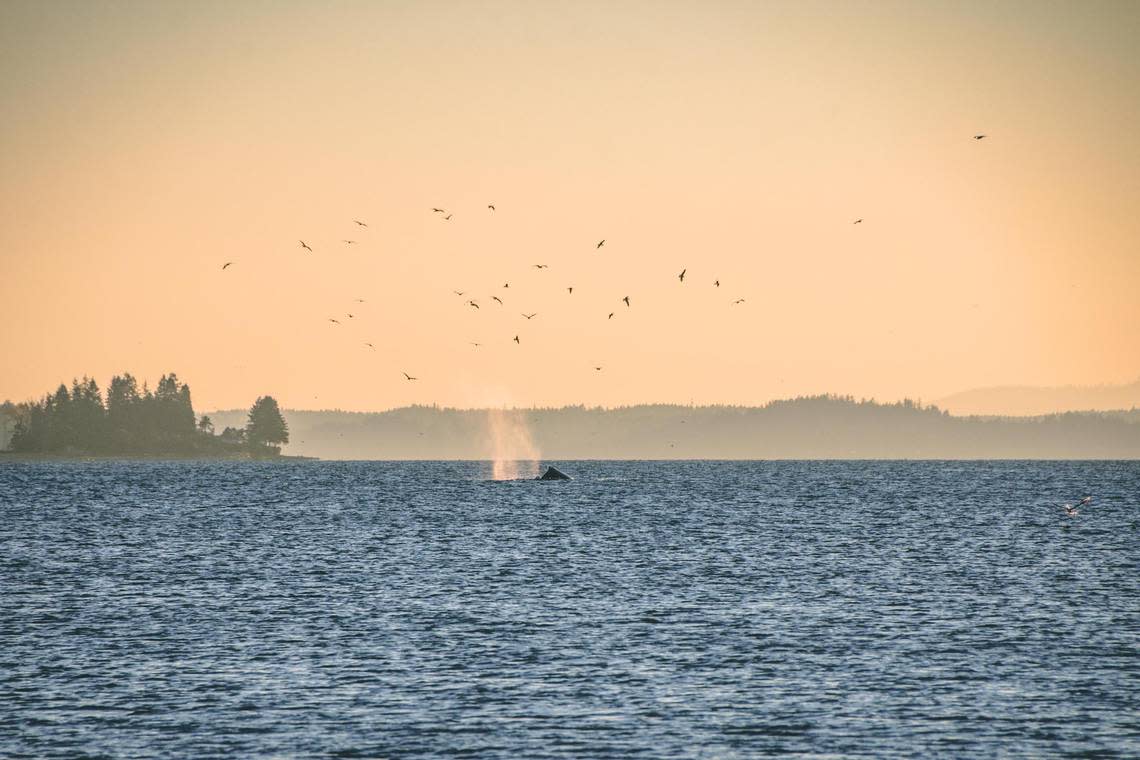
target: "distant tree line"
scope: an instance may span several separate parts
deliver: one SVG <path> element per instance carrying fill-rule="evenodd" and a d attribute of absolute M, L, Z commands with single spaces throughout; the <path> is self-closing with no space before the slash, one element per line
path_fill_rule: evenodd
<path fill-rule="evenodd" d="M 162 376 L 153 392 L 144 382 L 141 387 L 130 373 L 112 377 L 104 396 L 95 380 L 85 376 L 73 381 L 70 388 L 64 383 L 38 401 L 3 405 L 4 417 L 13 419 L 8 446 L 12 452 L 72 455 L 151 455 L 218 456 L 245 454 L 273 457 L 279 453 L 278 444 L 288 443 L 288 429 L 275 400 L 268 396 L 259 398 L 250 411 L 245 428 L 228 427 L 216 435 L 209 416 L 196 417 L 192 404 L 190 387 L 172 373 Z"/>

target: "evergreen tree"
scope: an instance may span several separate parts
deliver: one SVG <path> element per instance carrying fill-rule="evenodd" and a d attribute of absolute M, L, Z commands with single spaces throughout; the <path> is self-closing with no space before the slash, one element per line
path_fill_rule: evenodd
<path fill-rule="evenodd" d="M 255 449 L 263 448 L 275 444 L 285 444 L 289 442 L 288 429 L 275 398 L 268 396 L 258 398 L 250 410 L 246 427 L 246 436 L 250 446 Z"/>

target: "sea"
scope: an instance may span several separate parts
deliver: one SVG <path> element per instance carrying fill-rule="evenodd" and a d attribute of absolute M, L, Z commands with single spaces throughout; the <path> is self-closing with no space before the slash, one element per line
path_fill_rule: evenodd
<path fill-rule="evenodd" d="M 491 480 L 490 462 L 93 462 L 0 463 L 0 757 L 71 758 L 401 758 L 1140 757 L 1140 462 L 948 461 L 555 461 L 571 481 Z M 1094 499 L 1069 518 L 1059 505 L 1088 495 Z"/>

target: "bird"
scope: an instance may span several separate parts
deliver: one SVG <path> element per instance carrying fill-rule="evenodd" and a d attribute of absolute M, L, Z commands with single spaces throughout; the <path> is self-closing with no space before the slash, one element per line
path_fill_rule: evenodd
<path fill-rule="evenodd" d="M 720 283 L 718 278 L 717 280 L 714 281 L 714 285 L 719 288 L 720 287 Z"/>
<path fill-rule="evenodd" d="M 630 300 L 629 296 L 625 296 L 622 300 L 623 300 L 627 307 L 631 306 L 630 305 Z"/>
<path fill-rule="evenodd" d="M 347 316 L 349 318 L 354 318 L 354 315 L 350 313 L 348 313 Z"/>
<path fill-rule="evenodd" d="M 604 246 L 604 245 L 606 241 L 605 239 L 601 239 L 596 245 L 596 249 L 599 249 Z"/>
<path fill-rule="evenodd" d="M 444 220 L 449 220 L 452 218 L 452 214 L 448 213 L 444 218 Z"/>
<path fill-rule="evenodd" d="M 495 211 L 496 209 L 495 205 L 491 204 L 488 204 L 487 208 L 492 211 Z"/>
<path fill-rule="evenodd" d="M 1079 514 L 1079 512 L 1075 506 L 1069 504 L 1061 505 L 1064 511 L 1066 516 L 1073 517 Z"/>
<path fill-rule="evenodd" d="M 607 319 L 611 319 L 614 317 L 615 313 L 613 312 L 612 312 L 608 315 Z"/>
<path fill-rule="evenodd" d="M 360 303 L 365 303 L 365 300 L 360 298 L 356 298 L 355 301 L 355 302 Z"/>
<path fill-rule="evenodd" d="M 535 316 L 538 314 L 536 313 L 527 314 L 523 313 L 522 316 L 527 319 L 530 320 Z"/>
<path fill-rule="evenodd" d="M 466 304 L 475 308 L 478 309 L 480 308 L 477 302 L 473 300 L 469 300 Z"/>
<path fill-rule="evenodd" d="M 401 373 L 405 376 L 406 380 L 411 381 L 415 381 L 419 379 L 416 377 L 410 376 L 408 373 L 405 372 Z"/>
<path fill-rule="evenodd" d="M 369 342 L 365 342 L 364 345 L 368 346 L 370 349 L 375 350 L 375 349 L 374 345 Z"/>
<path fill-rule="evenodd" d="M 521 345 L 518 334 L 513 339 L 514 342 Z"/>
<path fill-rule="evenodd" d="M 543 269 L 548 268 L 548 265 L 544 264 L 536 264 L 535 263 L 534 268 L 539 269 Z"/>
<path fill-rule="evenodd" d="M 465 294 L 465 292 L 463 291 L 453 290 L 453 293 L 457 295 L 457 296 L 461 296 Z"/>
<path fill-rule="evenodd" d="M 353 219 L 354 223 L 361 227 L 367 228 L 369 226 L 364 222 L 359 220 Z"/>
<path fill-rule="evenodd" d="M 433 206 L 432 211 L 436 213 L 446 213 L 444 209 L 434 207 Z"/>
<path fill-rule="evenodd" d="M 476 342 L 471 342 L 470 344 L 474 347 L 479 347 L 483 344 Z"/>
<path fill-rule="evenodd" d="M 498 297 L 496 296 L 492 296 L 492 299 L 497 302 L 501 305 L 503 305 L 503 304 L 502 300 Z"/>
<path fill-rule="evenodd" d="M 859 224 L 863 222 L 863 220 L 861 217 L 853 222 L 853 224 Z"/>
<path fill-rule="evenodd" d="M 304 242 L 306 241 L 300 240 L 300 246 L 305 249 L 306 249 L 310 252 L 313 252 L 313 249 Z"/>
<path fill-rule="evenodd" d="M 744 303 L 746 299 L 742 298 L 740 298 L 733 301 L 733 305 Z"/>
<path fill-rule="evenodd" d="M 329 321 L 332 323 L 339 324 L 337 325 L 341 324 L 338 320 L 333 318 L 329 318 L 328 322 Z"/>
<path fill-rule="evenodd" d="M 573 286 L 571 286 L 567 288 L 568 292 L 568 294 L 572 294 L 574 289 Z"/>
<path fill-rule="evenodd" d="M 978 134 L 973 136 L 973 139 L 977 140 L 981 140 L 987 137 L 987 135 L 983 134 Z"/>
<path fill-rule="evenodd" d="M 679 281 L 683 283 L 685 275 L 687 271 L 687 269 L 683 269 L 681 273 L 678 275 Z"/>
<path fill-rule="evenodd" d="M 507 289 L 509 289 L 509 283 L 504 283 L 502 287 L 502 288 Z"/>
<path fill-rule="evenodd" d="M 226 268 L 227 268 L 231 266 L 234 262 L 226 262 L 222 267 L 223 272 Z"/>
<path fill-rule="evenodd" d="M 601 366 L 595 366 L 594 369 L 596 371 L 600 371 L 604 368 Z"/>
<path fill-rule="evenodd" d="M 341 241 L 348 245 L 351 245 L 356 243 L 358 241 L 348 239 L 344 239 Z"/>

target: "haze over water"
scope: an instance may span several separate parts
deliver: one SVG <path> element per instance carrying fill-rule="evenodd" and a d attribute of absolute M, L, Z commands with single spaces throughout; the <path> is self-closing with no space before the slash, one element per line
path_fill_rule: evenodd
<path fill-rule="evenodd" d="M 0 754 L 45 757 L 108 756 L 577 757 L 933 756 L 1134 757 L 1140 754 L 1140 598 L 1136 463 L 877 463 L 559 462 L 575 481 L 487 483 L 491 463 L 327 463 L 31 463 L 0 466 L 0 641 Z M 1095 483 L 1095 504 L 1066 519 L 1052 499 L 1082 493 Z"/>

